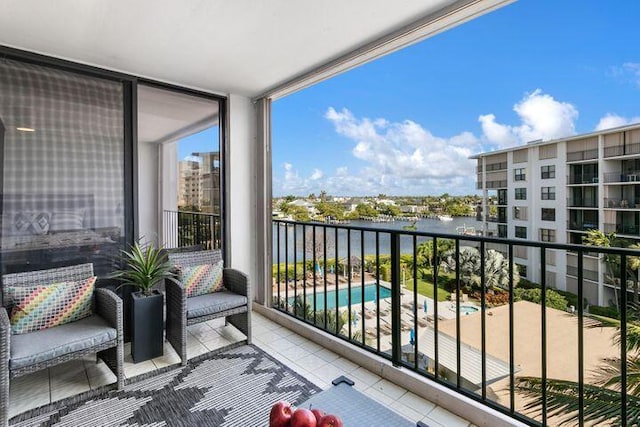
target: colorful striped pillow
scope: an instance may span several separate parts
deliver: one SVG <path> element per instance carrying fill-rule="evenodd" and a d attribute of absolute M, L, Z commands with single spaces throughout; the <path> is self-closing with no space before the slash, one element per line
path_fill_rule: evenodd
<path fill-rule="evenodd" d="M 55 283 L 50 285 L 12 286 L 8 287 L 8 296 L 13 305 L 10 318 L 11 329 L 13 334 L 22 334 L 40 330 L 72 322 L 87 317 L 92 314 L 92 298 L 96 276 L 80 281 L 74 281 Z"/>
<path fill-rule="evenodd" d="M 223 262 L 221 261 L 214 264 L 207 264 L 194 266 L 182 267 L 178 266 L 178 279 L 182 282 L 186 292 L 187 297 L 197 296 L 220 291 L 224 289 L 222 278 Z"/>

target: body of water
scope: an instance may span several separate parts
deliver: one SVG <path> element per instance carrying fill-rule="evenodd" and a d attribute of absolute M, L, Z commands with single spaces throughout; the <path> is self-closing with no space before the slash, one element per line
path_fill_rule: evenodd
<path fill-rule="evenodd" d="M 376 288 L 376 284 L 366 284 L 364 288 L 364 302 L 377 301 Z M 362 303 L 362 286 L 353 286 L 351 289 L 351 305 Z M 338 289 L 338 307 L 344 307 L 349 305 L 348 292 L 348 288 Z M 334 309 L 336 306 L 336 291 L 327 291 L 327 309 Z M 319 311 L 324 310 L 324 292 L 316 292 L 317 301 L 316 306 L 316 310 Z M 389 298 L 391 295 L 391 290 L 380 285 L 380 299 Z M 314 306 L 314 297 L 313 293 L 308 293 L 306 297 L 307 302 L 312 309 Z M 290 298 L 290 304 L 293 304 L 293 298 Z"/>
<path fill-rule="evenodd" d="M 403 230 L 404 226 L 412 225 L 414 221 L 399 221 L 380 223 L 358 220 L 354 220 L 343 227 L 357 226 L 380 230 L 380 232 L 368 231 L 364 232 L 339 228 L 337 234 L 337 240 L 335 229 L 327 228 L 327 258 L 335 258 L 336 254 L 340 258 L 348 257 L 349 251 L 351 256 L 372 255 L 376 255 L 376 233 L 378 237 L 378 254 L 390 254 L 390 234 L 384 231 Z M 316 243 L 314 252 L 313 235 L 313 223 L 305 227 L 301 226 L 273 226 L 273 245 L 274 263 L 283 262 L 287 259 L 291 263 L 295 259 L 300 263 L 305 253 L 307 260 L 312 259 L 313 253 L 320 254 L 324 253 L 324 229 L 321 224 L 316 226 Z M 476 221 L 474 217 L 455 217 L 450 221 L 441 221 L 437 219 L 426 218 L 417 220 L 415 224 L 418 231 L 456 235 L 460 227 L 474 227 L 476 231 L 481 231 L 481 222 Z M 401 253 L 412 253 L 412 236 L 401 236 Z M 416 242 L 419 244 L 428 238 L 419 237 Z M 279 233 L 280 251 L 277 250 Z M 294 234 L 296 243 L 294 251 Z M 288 245 L 285 251 L 285 241 Z"/>

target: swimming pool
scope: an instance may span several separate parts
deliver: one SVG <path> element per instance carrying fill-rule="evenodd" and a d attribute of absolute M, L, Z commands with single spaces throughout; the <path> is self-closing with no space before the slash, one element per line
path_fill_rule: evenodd
<path fill-rule="evenodd" d="M 460 308 L 460 313 L 465 315 L 477 312 L 479 311 L 479 308 L 475 307 L 476 306 L 465 305 L 461 305 Z"/>
<path fill-rule="evenodd" d="M 364 301 L 367 302 L 376 301 L 376 284 L 365 284 L 364 291 Z M 362 302 L 362 286 L 351 286 L 351 304 L 358 304 Z M 346 307 L 348 304 L 348 288 L 338 289 L 338 307 Z M 334 309 L 336 306 L 336 290 L 327 291 L 327 309 Z M 317 311 L 324 310 L 324 292 L 316 292 L 317 302 L 316 309 Z M 380 298 L 383 299 L 391 296 L 391 290 L 380 285 Z M 314 306 L 314 296 L 312 291 L 307 290 L 307 296 L 306 300 L 312 310 Z M 298 295 L 302 297 L 302 292 L 298 291 Z M 293 303 L 293 299 L 290 297 L 290 303 Z"/>

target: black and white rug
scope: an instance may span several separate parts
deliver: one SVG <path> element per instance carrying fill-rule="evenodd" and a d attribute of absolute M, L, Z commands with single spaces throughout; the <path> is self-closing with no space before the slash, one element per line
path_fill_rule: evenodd
<path fill-rule="evenodd" d="M 210 353 L 189 361 L 187 367 L 169 368 L 154 375 L 127 385 L 123 390 L 95 390 L 41 407 L 16 416 L 10 422 L 10 426 L 134 426 L 138 427 L 183 426 L 234 426 L 243 427 L 268 425 L 269 410 L 272 404 L 279 400 L 285 400 L 295 404 L 300 403 L 321 390 L 319 388 L 254 346 L 244 345 L 214 354 Z"/>

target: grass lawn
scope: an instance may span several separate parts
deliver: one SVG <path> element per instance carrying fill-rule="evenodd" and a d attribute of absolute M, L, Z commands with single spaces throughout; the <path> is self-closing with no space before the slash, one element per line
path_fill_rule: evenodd
<path fill-rule="evenodd" d="M 422 279 L 418 279 L 418 293 L 422 295 L 433 299 L 434 292 L 433 283 Z M 444 289 L 438 288 L 437 293 L 437 301 L 445 301 L 449 299 L 450 293 Z M 413 290 L 413 280 L 406 280 L 406 289 Z"/>

